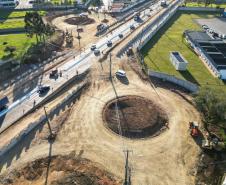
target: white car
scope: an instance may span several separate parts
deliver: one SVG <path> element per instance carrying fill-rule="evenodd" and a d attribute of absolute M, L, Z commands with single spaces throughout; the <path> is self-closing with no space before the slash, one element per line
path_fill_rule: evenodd
<path fill-rule="evenodd" d="M 96 49 L 94 51 L 94 55 L 98 56 L 99 54 L 100 56 L 100 50 Z"/>
<path fill-rule="evenodd" d="M 124 70 L 119 69 L 115 74 L 116 74 L 116 76 L 122 77 L 126 77 L 126 74 Z"/>

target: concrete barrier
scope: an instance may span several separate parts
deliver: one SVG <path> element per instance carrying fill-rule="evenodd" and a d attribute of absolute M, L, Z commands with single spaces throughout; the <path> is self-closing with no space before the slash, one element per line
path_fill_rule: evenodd
<path fill-rule="evenodd" d="M 151 71 L 153 70 L 148 70 L 148 74 L 150 77 L 154 77 L 170 82 L 182 87 L 189 91 L 193 93 L 197 93 L 199 89 L 199 87 L 195 84 L 185 80 L 180 79 L 172 75 L 166 74 L 161 72 Z"/>

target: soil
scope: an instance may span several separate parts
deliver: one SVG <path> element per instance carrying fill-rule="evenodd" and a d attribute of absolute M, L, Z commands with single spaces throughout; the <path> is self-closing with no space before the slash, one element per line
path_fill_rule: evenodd
<path fill-rule="evenodd" d="M 57 156 L 51 156 L 39 159 L 28 163 L 20 169 L 16 169 L 1 177 L 0 182 L 5 185 L 26 185 L 30 184 L 41 185 L 45 184 L 54 185 L 69 185 L 73 184 L 84 185 L 119 185 L 120 180 L 115 178 L 112 174 L 108 172 L 101 167 L 87 159 L 81 158 L 78 156 L 76 156 L 73 152 L 68 155 L 64 156 L 59 155 Z"/>
<path fill-rule="evenodd" d="M 168 121 L 167 115 L 159 105 L 148 99 L 138 96 L 123 96 L 112 100 L 107 103 L 104 109 L 103 114 L 103 119 L 107 122 L 107 126 L 114 132 L 118 134 L 121 134 L 126 137 L 133 138 L 142 138 L 155 135 Z M 121 128 L 119 128 L 119 123 L 120 125 Z M 118 107 L 118 109 L 115 108 Z"/>
<path fill-rule="evenodd" d="M 92 24 L 96 21 L 94 19 L 86 17 L 70 17 L 72 18 L 65 19 L 64 22 L 65 22 L 72 25 L 85 25 Z"/>

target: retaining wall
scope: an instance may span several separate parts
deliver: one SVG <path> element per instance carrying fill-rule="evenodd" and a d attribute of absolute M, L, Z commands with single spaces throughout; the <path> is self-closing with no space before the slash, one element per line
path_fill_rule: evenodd
<path fill-rule="evenodd" d="M 167 74 L 163 73 L 150 70 L 148 70 L 148 74 L 150 77 L 154 77 L 170 82 L 182 87 L 191 92 L 194 93 L 198 92 L 199 88 L 197 85 L 188 81 L 180 79 L 172 75 Z"/>
<path fill-rule="evenodd" d="M 186 11 L 191 11 L 206 12 L 217 12 L 221 13 L 222 12 L 223 14 L 224 8 L 218 8 L 204 7 L 179 7 L 178 11 L 179 10 Z"/>

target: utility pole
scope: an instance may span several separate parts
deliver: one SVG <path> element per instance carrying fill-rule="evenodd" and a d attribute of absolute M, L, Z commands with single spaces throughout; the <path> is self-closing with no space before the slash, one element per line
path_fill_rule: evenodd
<path fill-rule="evenodd" d="M 110 82 L 112 79 L 112 73 L 111 64 L 112 66 L 111 62 L 112 64 L 111 59 L 112 54 L 110 52 L 110 61 L 109 66 L 110 64 L 109 69 L 110 67 L 109 72 L 109 76 Z"/>
<path fill-rule="evenodd" d="M 44 108 L 45 115 L 47 120 L 47 124 L 49 129 L 50 135 L 49 134 L 50 138 L 53 138 L 53 135 L 50 123 L 48 117 L 45 105 L 43 108 Z"/>
<path fill-rule="evenodd" d="M 126 152 L 126 157 L 125 172 L 125 177 L 123 185 L 131 185 L 131 167 L 129 165 L 129 152 L 131 151 L 127 150 L 123 152 Z"/>
<path fill-rule="evenodd" d="M 80 33 L 80 31 L 78 25 L 77 26 L 77 38 L 79 42 L 79 50 L 81 54 L 81 42 L 80 44 L 81 37 L 79 33 Z"/>

